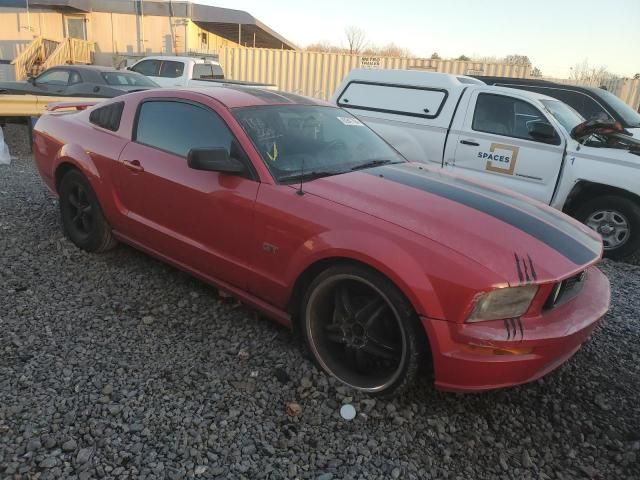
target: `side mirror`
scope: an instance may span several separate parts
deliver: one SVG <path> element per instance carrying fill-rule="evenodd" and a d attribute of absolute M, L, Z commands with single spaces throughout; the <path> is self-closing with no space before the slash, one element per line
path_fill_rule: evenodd
<path fill-rule="evenodd" d="M 37 78 L 32 76 L 27 78 L 27 82 L 33 85 L 35 85 L 36 79 Z"/>
<path fill-rule="evenodd" d="M 545 143 L 558 143 L 559 138 L 553 126 L 547 122 L 541 121 L 534 121 L 528 124 L 528 132 L 530 137 L 537 141 Z"/>
<path fill-rule="evenodd" d="M 235 158 L 229 156 L 227 149 L 223 148 L 195 148 L 190 150 L 187 156 L 187 163 L 190 168 L 198 170 L 211 171 L 232 175 L 243 175 L 246 171 L 246 167 L 242 162 Z"/>

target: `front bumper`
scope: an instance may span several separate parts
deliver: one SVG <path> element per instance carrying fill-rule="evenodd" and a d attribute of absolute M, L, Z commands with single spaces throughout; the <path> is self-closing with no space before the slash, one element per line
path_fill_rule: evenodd
<path fill-rule="evenodd" d="M 519 322 L 491 321 L 467 324 L 461 324 L 421 317 L 422 322 L 429 338 L 433 359 L 436 387 L 442 390 L 461 392 L 475 392 L 517 385 L 533 381 L 545 375 L 567 361 L 581 346 L 608 310 L 610 298 L 609 280 L 597 268 L 593 267 L 587 270 L 587 277 L 580 293 L 573 299 L 536 317 L 523 318 Z M 491 354 L 481 347 L 508 349 L 531 349 L 530 353 L 512 354 Z M 470 346 L 482 348 L 470 350 Z"/>

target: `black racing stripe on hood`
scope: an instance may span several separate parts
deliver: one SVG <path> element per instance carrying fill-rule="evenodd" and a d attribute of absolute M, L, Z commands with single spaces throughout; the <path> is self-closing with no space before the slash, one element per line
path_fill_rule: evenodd
<path fill-rule="evenodd" d="M 439 196 L 482 212 L 521 230 L 549 246 L 577 265 L 588 264 L 599 256 L 601 247 L 599 242 L 573 226 L 567 222 L 557 221 L 550 222 L 544 221 L 522 208 L 515 208 L 508 203 L 514 198 L 506 195 L 502 202 L 499 198 L 502 193 L 487 189 L 485 194 L 478 193 L 450 182 L 429 178 L 428 174 L 413 171 L 409 168 L 393 166 L 383 166 L 362 171 L 367 173 Z"/>

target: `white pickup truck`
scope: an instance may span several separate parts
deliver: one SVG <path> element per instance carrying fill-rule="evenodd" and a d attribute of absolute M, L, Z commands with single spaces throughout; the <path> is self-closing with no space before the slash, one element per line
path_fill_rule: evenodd
<path fill-rule="evenodd" d="M 149 56 L 138 61 L 127 69 L 147 76 L 162 87 L 177 87 L 226 86 L 233 85 L 247 87 L 261 88 L 273 90 L 277 89 L 276 85 L 232 80 L 226 79 L 222 67 L 218 62 L 194 57 L 166 56 Z"/>
<path fill-rule="evenodd" d="M 619 131 L 620 126 L 605 126 L 585 121 L 576 111 L 559 100 L 536 93 L 504 87 L 489 86 L 474 78 L 429 72 L 392 70 L 356 70 L 351 72 L 334 93 L 332 101 L 361 119 L 410 160 L 423 162 L 520 192 L 559 209 L 583 222 L 602 235 L 606 256 L 619 259 L 640 258 L 640 141 Z"/>

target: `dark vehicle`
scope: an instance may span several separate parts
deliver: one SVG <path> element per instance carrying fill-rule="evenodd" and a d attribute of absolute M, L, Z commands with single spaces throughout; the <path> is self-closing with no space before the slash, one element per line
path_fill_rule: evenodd
<path fill-rule="evenodd" d="M 48 69 L 38 76 L 22 82 L 0 82 L 0 93 L 9 94 L 30 94 L 60 96 L 95 97 L 112 98 L 126 93 L 159 87 L 157 84 L 143 75 L 134 72 L 117 70 L 113 68 L 97 66 L 75 65 L 63 65 Z"/>
<path fill-rule="evenodd" d="M 561 84 L 543 80 L 484 76 L 473 76 L 489 85 L 493 85 L 516 88 L 540 93 L 558 99 L 570 106 L 587 119 L 593 118 L 599 114 L 604 113 L 609 118 L 619 122 L 630 133 L 635 137 L 640 137 L 640 114 L 612 93 L 602 88 Z"/>

